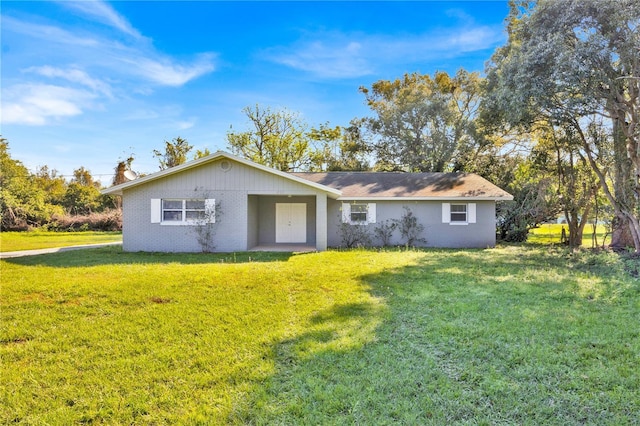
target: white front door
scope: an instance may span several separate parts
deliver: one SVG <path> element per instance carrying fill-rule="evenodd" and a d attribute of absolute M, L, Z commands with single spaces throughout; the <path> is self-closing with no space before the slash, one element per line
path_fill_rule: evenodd
<path fill-rule="evenodd" d="M 276 243 L 306 243 L 306 212 L 307 208 L 306 203 L 276 203 Z"/>

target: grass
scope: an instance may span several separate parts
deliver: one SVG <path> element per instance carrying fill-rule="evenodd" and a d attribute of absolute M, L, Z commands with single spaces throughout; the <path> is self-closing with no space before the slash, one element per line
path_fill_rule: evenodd
<path fill-rule="evenodd" d="M 507 246 L 489 250 L 375 251 L 332 251 L 308 254 L 258 253 L 216 255 L 123 253 L 119 247 L 47 255 L 2 261 L 0 422 L 34 424 L 104 423 L 111 424 L 526 424 L 638 424 L 640 420 L 640 281 L 624 274 L 619 259 L 613 254 L 569 253 L 558 247 Z"/>
<path fill-rule="evenodd" d="M 0 252 L 30 250 L 79 245 L 122 241 L 122 232 L 95 232 L 91 231 L 81 232 L 60 232 L 32 231 L 30 232 L 0 232 Z"/>
<path fill-rule="evenodd" d="M 541 224 L 538 228 L 530 229 L 527 242 L 535 244 L 561 244 L 562 229 L 564 227 L 568 235 L 569 230 L 568 225 L 556 224 Z M 587 224 L 584 229 L 582 241 L 582 246 L 591 248 L 592 244 L 593 228 L 591 224 Z M 598 246 L 601 247 L 606 233 L 606 228 L 602 225 L 598 225 L 596 229 L 596 235 L 598 242 Z M 607 239 L 604 244 L 608 245 L 611 241 L 611 235 L 607 235 Z"/>

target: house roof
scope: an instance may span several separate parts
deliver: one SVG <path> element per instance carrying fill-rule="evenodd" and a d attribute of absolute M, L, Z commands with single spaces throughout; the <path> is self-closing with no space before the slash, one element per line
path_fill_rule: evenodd
<path fill-rule="evenodd" d="M 351 200 L 420 199 L 425 200 L 446 198 L 451 200 L 462 199 L 487 200 L 512 200 L 513 196 L 478 175 L 467 173 L 408 173 L 386 172 L 327 172 L 325 173 L 291 173 L 294 175 L 325 186 L 339 190 L 342 194 L 339 199 L 344 200 Z"/>
<path fill-rule="evenodd" d="M 279 176 L 328 193 L 332 198 L 337 198 L 341 193 L 339 190 L 316 183 L 307 179 L 301 178 L 290 173 L 280 171 L 230 154 L 222 151 L 219 151 L 208 156 L 195 160 L 167 169 L 127 182 L 104 189 L 102 193 L 106 195 L 122 195 L 124 190 L 141 185 L 194 168 L 225 158 L 248 166 L 257 169 Z"/>
<path fill-rule="evenodd" d="M 441 199 L 458 200 L 513 200 L 512 196 L 478 175 L 465 173 L 408 173 L 386 172 L 336 172 L 314 173 L 289 173 L 277 170 L 224 152 L 220 151 L 208 156 L 195 160 L 102 190 L 103 195 L 122 195 L 124 190 L 141 185 L 225 158 L 308 186 L 328 193 L 329 197 L 344 200 L 396 200 L 400 199 L 423 200 Z"/>

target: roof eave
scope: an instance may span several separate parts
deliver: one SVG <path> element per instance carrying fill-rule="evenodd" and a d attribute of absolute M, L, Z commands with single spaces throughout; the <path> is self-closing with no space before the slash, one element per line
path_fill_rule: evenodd
<path fill-rule="evenodd" d="M 338 201 L 443 201 L 447 200 L 456 201 L 509 201 L 513 200 L 513 196 L 509 195 L 509 196 L 483 197 L 473 196 L 460 196 L 456 197 L 444 196 L 404 196 L 400 197 L 392 196 L 384 196 L 380 197 L 372 196 L 364 196 L 360 197 L 354 196 L 342 196 L 337 198 Z"/>

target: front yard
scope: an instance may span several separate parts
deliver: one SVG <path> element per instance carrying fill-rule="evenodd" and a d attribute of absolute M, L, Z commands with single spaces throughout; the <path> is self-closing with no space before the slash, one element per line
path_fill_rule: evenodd
<path fill-rule="evenodd" d="M 0 422 L 35 424 L 105 423 L 112 424 L 516 424 L 637 424 L 640 420 L 640 280 L 624 274 L 616 255 L 567 254 L 562 248 L 506 246 L 488 250 L 370 251 L 333 251 L 306 254 L 264 253 L 213 255 L 176 255 L 125 253 L 115 247 L 0 261 L 2 273 L 0 349 L 1 353 Z"/>
<path fill-rule="evenodd" d="M 0 252 L 6 252 L 28 250 L 63 247 L 79 245 L 118 242 L 122 241 L 122 232 L 96 232 L 92 231 L 80 232 L 54 232 L 42 231 L 20 232 L 6 232 L 0 232 Z"/>

